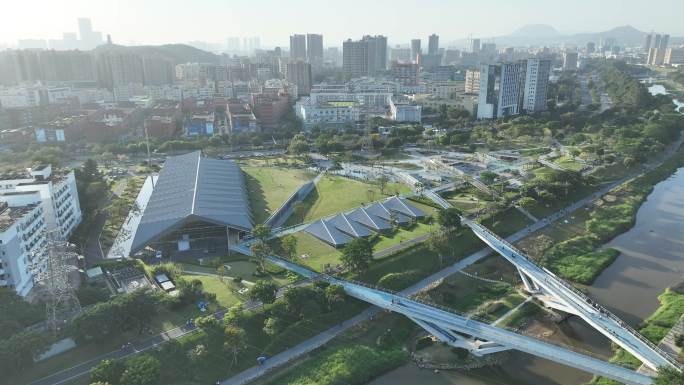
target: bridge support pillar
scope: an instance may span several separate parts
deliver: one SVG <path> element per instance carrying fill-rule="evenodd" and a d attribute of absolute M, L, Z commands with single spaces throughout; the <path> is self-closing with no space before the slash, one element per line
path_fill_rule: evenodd
<path fill-rule="evenodd" d="M 467 350 L 472 354 L 479 357 L 489 354 L 509 350 L 509 348 L 494 342 L 477 340 L 478 339 L 466 337 L 454 332 L 439 327 L 427 321 L 409 317 L 412 320 L 435 337 L 451 346 L 461 348 Z"/>
<path fill-rule="evenodd" d="M 540 288 L 536 285 L 534 281 L 527 276 L 524 271 L 519 268 L 517 268 L 518 271 L 525 288 L 526 291 L 531 294 L 537 294 L 541 292 Z"/>

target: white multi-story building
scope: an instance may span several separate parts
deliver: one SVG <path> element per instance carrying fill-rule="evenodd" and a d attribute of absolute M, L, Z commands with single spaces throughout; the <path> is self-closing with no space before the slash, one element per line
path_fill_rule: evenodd
<path fill-rule="evenodd" d="M 8 287 L 14 289 L 20 296 L 25 297 L 29 294 L 34 285 L 37 274 L 46 270 L 47 258 L 47 239 L 45 217 L 38 193 L 33 193 L 33 198 L 27 194 L 20 194 L 23 196 L 15 196 L 7 202 L 0 202 L 0 287 Z"/>
<path fill-rule="evenodd" d="M 68 239 L 80 222 L 82 218 L 74 172 L 62 173 L 53 173 L 51 164 L 30 169 L 26 175 L 0 179 L 0 201 L 16 201 L 22 199 L 26 202 L 39 203 L 41 204 L 47 226 L 47 230 L 54 233 L 60 239 Z"/>
<path fill-rule="evenodd" d="M 309 129 L 316 126 L 338 126 L 359 121 L 360 117 L 360 112 L 359 103 L 353 100 L 343 100 L 316 102 L 310 97 L 305 97 L 296 102 L 295 109 L 296 115 L 303 121 L 305 128 Z"/>
<path fill-rule="evenodd" d="M 391 99 L 390 105 L 390 109 L 391 119 L 395 121 L 404 122 L 410 122 L 421 123 L 422 119 L 422 107 L 419 105 L 412 104 L 402 100 L 395 101 Z"/>

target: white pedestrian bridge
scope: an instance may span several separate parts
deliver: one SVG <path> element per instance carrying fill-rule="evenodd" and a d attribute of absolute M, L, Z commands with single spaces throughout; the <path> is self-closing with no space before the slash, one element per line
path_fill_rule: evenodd
<path fill-rule="evenodd" d="M 587 352 L 526 336 L 505 328 L 490 325 L 488 321 L 462 315 L 441 306 L 424 302 L 361 283 L 341 279 L 312 271 L 304 267 L 271 255 L 270 262 L 310 279 L 318 279 L 342 286 L 348 295 L 382 308 L 405 315 L 427 331 L 449 345 L 466 349 L 478 356 L 512 349 L 524 352 L 630 385 L 650 385 L 654 380 L 649 376 L 604 360 Z M 544 294 L 545 303 L 549 306 L 576 314 L 584 319 L 592 326 L 655 369 L 663 366 L 679 368 L 677 361 L 651 343 L 616 317 L 545 269 L 538 266 L 508 243 L 478 224 L 467 222 L 476 234 L 491 247 L 517 266 L 526 281 L 525 285 L 536 295 Z"/>

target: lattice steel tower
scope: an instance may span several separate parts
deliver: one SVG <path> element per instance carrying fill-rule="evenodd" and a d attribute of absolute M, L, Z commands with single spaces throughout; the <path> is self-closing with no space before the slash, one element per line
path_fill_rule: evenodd
<path fill-rule="evenodd" d="M 75 250 L 75 246 L 61 239 L 56 232 L 48 232 L 47 237 L 47 259 L 45 269 L 38 273 L 38 282 L 41 288 L 46 304 L 46 318 L 47 326 L 55 335 L 71 320 L 81 312 L 81 306 L 76 294 L 75 285 L 69 280 L 69 273 L 77 270 L 78 254 Z"/>

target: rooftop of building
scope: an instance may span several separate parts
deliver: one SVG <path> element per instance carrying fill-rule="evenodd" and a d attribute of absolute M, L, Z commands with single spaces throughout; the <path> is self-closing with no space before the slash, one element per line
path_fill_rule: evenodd
<path fill-rule="evenodd" d="M 133 239 L 131 250 L 132 254 L 188 223 L 197 220 L 247 231 L 252 229 L 253 223 L 245 186 L 242 171 L 234 161 L 205 158 L 199 150 L 183 155 L 168 157 L 160 173 Z"/>
<path fill-rule="evenodd" d="M 0 202 L 0 232 L 3 232 L 13 225 L 17 221 L 33 210 L 33 209 L 39 205 L 33 204 L 25 206 L 15 207 L 10 207 L 4 202 Z"/>

